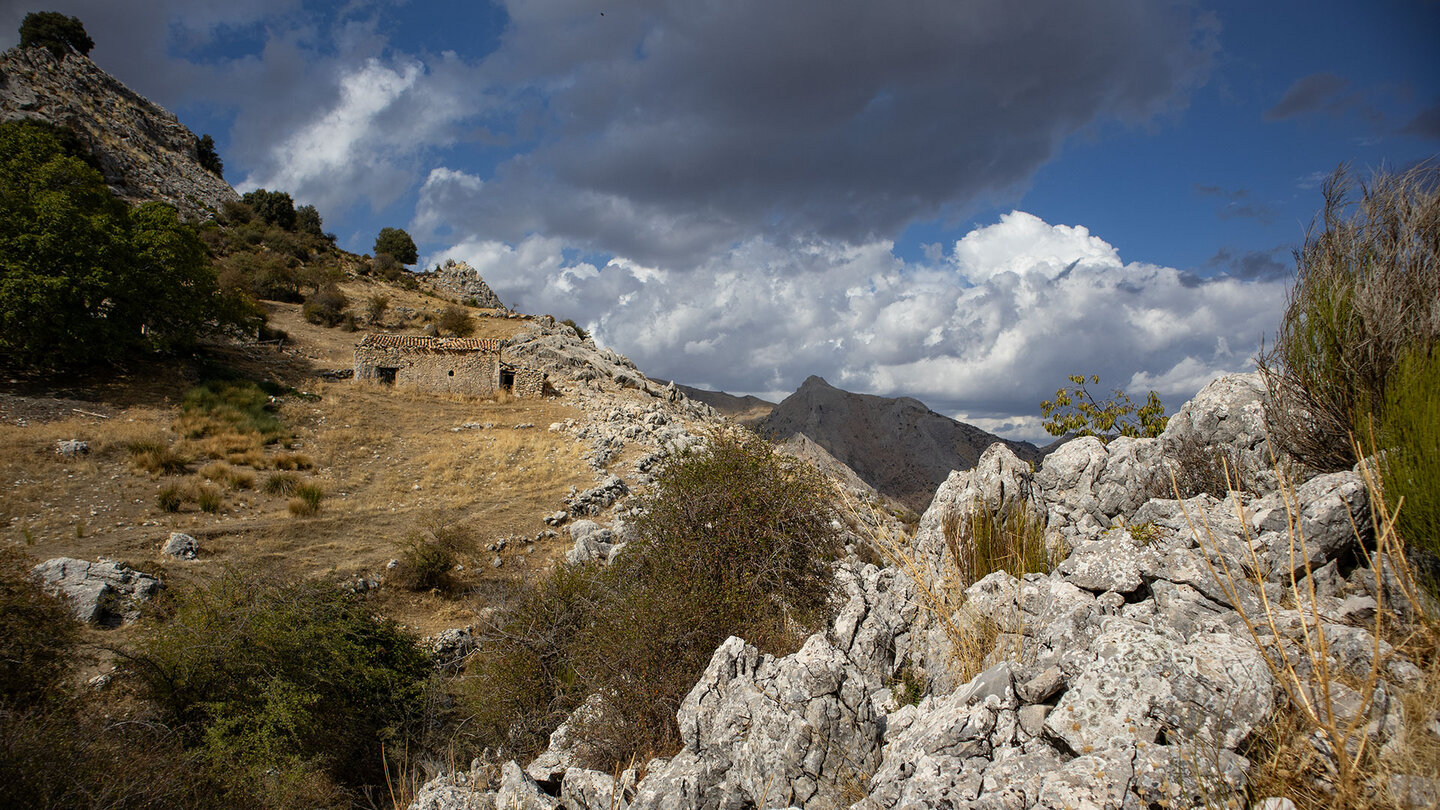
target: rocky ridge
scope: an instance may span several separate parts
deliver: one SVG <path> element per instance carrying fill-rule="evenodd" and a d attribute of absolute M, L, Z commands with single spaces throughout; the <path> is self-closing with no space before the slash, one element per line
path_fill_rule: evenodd
<path fill-rule="evenodd" d="M 15 48 L 0 54 L 0 121 L 34 119 L 73 130 L 96 158 L 106 181 L 114 193 L 131 203 L 158 200 L 175 205 L 186 218 L 203 218 L 226 202 L 240 199 L 237 193 L 222 178 L 202 168 L 197 157 L 197 137 L 172 114 L 134 92 L 82 54 L 71 53 L 61 60 L 43 48 Z"/>
<path fill-rule="evenodd" d="M 1216 495 L 1165 492 L 1158 479 L 1198 444 L 1246 462 L 1265 452 L 1262 390 L 1252 375 L 1217 380 L 1196 396 L 1157 439 L 1068 442 L 1036 471 L 1001 444 L 989 447 L 973 470 L 952 473 L 936 493 L 908 547 L 929 588 L 964 593 L 944 606 L 925 601 L 905 574 L 850 559 L 838 565 L 836 617 L 792 655 L 772 658 L 735 637 L 722 643 L 677 714 L 684 744 L 679 752 L 613 778 L 576 764 L 564 725 L 529 770 L 506 762 L 495 779 L 477 760 L 469 771 L 441 775 L 424 786 L 411 810 L 494 807 L 637 808 L 1069 808 L 1197 807 L 1243 793 L 1251 768 L 1244 746 L 1281 711 L 1294 687 L 1271 663 L 1283 654 L 1303 681 L 1317 675 L 1304 652 L 1307 634 L 1323 632 L 1334 667 L 1359 679 L 1379 666 L 1373 700 L 1335 680 L 1332 708 L 1383 754 L 1400 739 L 1405 721 L 1395 695 L 1420 679 L 1421 671 L 1371 634 L 1381 605 L 1403 621 L 1415 610 L 1383 555 L 1364 562 L 1352 526 L 1368 524 L 1367 489 L 1355 470 L 1312 477 L 1290 490 L 1257 473 L 1248 489 Z M 945 539 L 947 516 L 1019 504 L 1046 516 L 1048 540 L 1066 554 L 1053 571 L 1016 577 L 1001 571 L 971 582 L 953 557 L 971 538 Z M 946 622 L 984 623 L 995 628 L 998 640 L 973 679 L 954 677 L 958 651 Z M 906 669 L 920 670 L 928 686 L 922 699 L 904 704 L 894 688 Z M 1398 777 L 1419 806 L 1440 785 L 1428 774 Z M 1294 513 L 1308 543 L 1292 550 L 1286 512 Z M 1256 579 L 1224 576 L 1225 571 L 1254 571 Z"/>
<path fill-rule="evenodd" d="M 493 309 L 507 309 L 479 274 L 477 270 L 466 262 L 447 259 L 444 263 L 431 272 L 421 274 L 421 278 L 428 280 L 434 288 L 464 301 L 470 301 L 477 307 Z"/>

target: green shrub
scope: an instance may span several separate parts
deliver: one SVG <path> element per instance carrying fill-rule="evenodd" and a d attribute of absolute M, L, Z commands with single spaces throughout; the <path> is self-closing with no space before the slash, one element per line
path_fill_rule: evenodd
<path fill-rule="evenodd" d="M 223 179 L 223 162 L 216 151 L 213 136 L 206 134 L 198 139 L 196 146 L 196 157 L 202 168 Z"/>
<path fill-rule="evenodd" d="M 312 323 L 333 327 L 344 321 L 344 310 L 350 301 L 334 284 L 323 287 L 307 297 L 302 308 L 302 313 L 306 320 Z"/>
<path fill-rule="evenodd" d="M 1137 406 L 1122 389 L 1115 389 L 1113 398 L 1105 402 L 1097 402 L 1088 390 L 1086 375 L 1071 375 L 1068 379 L 1075 387 L 1058 389 L 1054 400 L 1042 401 L 1041 406 L 1042 416 L 1048 419 L 1043 426 L 1052 435 L 1095 436 L 1106 442 L 1119 435 L 1135 438 L 1160 436 L 1169 420 L 1164 414 L 1164 407 L 1155 391 L 1149 391 L 1145 404 Z M 1099 384 L 1099 375 L 1090 375 L 1089 382 Z"/>
<path fill-rule="evenodd" d="M 382 783 L 381 747 L 401 735 L 419 712 L 431 667 L 415 638 L 392 621 L 379 619 L 358 599 L 328 582 L 302 583 L 271 582 L 231 572 L 214 581 L 178 591 L 161 600 L 158 617 L 123 663 L 126 677 L 200 760 L 238 772 L 240 778 L 290 791 L 320 775 L 354 788 Z"/>
<path fill-rule="evenodd" d="M 526 589 L 468 661 L 466 677 L 462 683 L 461 707 L 466 719 L 465 731 L 478 747 L 491 747 L 524 759 L 545 748 L 550 733 L 581 703 L 584 687 L 576 670 L 577 641 L 609 590 L 601 572 L 592 566 L 577 567 L 558 566 L 536 585 Z"/>
<path fill-rule="evenodd" d="M 242 198 L 262 220 L 269 224 L 275 225 L 284 230 L 294 230 L 296 223 L 296 211 L 291 197 L 288 193 L 279 191 L 268 191 L 262 188 L 247 192 Z"/>
<path fill-rule="evenodd" d="M 1382 471 L 1384 497 L 1392 511 L 1398 510 L 1396 526 L 1400 536 L 1413 548 L 1431 557 L 1421 577 L 1433 591 L 1440 590 L 1440 582 L 1435 581 L 1436 558 L 1440 558 L 1440 392 L 1440 347 L 1424 355 L 1412 355 L 1398 364 L 1388 386 L 1379 443 L 1384 452 Z"/>
<path fill-rule="evenodd" d="M 433 520 L 425 529 L 408 534 L 398 545 L 400 550 L 399 564 L 389 577 L 396 584 L 418 592 L 436 588 L 448 591 L 453 584 L 453 570 L 462 555 L 472 552 L 474 545 L 473 534 L 469 528 L 460 524 L 448 524 Z"/>
<path fill-rule="evenodd" d="M 444 309 L 437 320 L 437 328 L 443 333 L 457 337 L 467 337 L 475 331 L 475 323 L 469 312 L 465 307 L 452 304 Z"/>
<path fill-rule="evenodd" d="M 1270 437 L 1289 455 L 1313 469 L 1324 471 L 1347 469 L 1357 461 L 1352 436 L 1368 439 L 1373 426 L 1384 424 L 1388 388 L 1400 362 L 1411 354 L 1425 355 L 1440 344 L 1440 169 L 1430 163 L 1400 174 L 1377 173 L 1353 201 L 1351 179 L 1343 166 L 1324 185 L 1324 207 L 1296 256 L 1296 276 L 1274 344 L 1261 354 L 1258 364 L 1272 399 L 1266 415 Z"/>
<path fill-rule="evenodd" d="M 754 434 L 737 431 L 714 434 L 704 449 L 681 454 L 667 463 L 644 498 L 630 549 L 602 571 L 588 568 L 560 572 L 524 600 L 477 662 L 474 705 L 483 704 L 482 744 L 502 747 L 518 756 L 528 755 L 585 694 L 604 695 L 604 710 L 580 721 L 576 728 L 586 743 L 582 756 L 590 766 L 607 770 L 649 752 L 663 752 L 679 742 L 675 713 L 721 641 L 735 634 L 773 655 L 794 651 L 808 630 L 821 624 L 832 593 L 829 563 L 839 551 L 828 484 L 809 466 L 780 454 Z"/>

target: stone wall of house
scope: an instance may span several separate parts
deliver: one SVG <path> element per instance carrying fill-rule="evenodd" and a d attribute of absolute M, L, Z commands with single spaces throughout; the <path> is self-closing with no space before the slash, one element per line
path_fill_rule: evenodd
<path fill-rule="evenodd" d="M 540 372 L 528 369 L 515 369 L 514 374 L 514 380 L 512 392 L 516 397 L 526 398 L 543 396 L 545 380 L 545 375 Z"/>
<path fill-rule="evenodd" d="M 396 387 L 434 392 L 486 395 L 494 393 L 499 385 L 499 348 L 497 342 L 481 339 L 455 339 L 373 334 L 365 337 L 355 349 L 355 379 L 385 380 L 385 369 L 394 369 L 393 381 Z"/>

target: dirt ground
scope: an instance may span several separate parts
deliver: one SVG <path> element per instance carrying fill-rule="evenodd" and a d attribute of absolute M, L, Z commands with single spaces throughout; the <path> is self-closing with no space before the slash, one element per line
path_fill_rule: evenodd
<path fill-rule="evenodd" d="M 271 303 L 270 324 L 291 335 L 285 346 L 233 344 L 209 347 L 208 356 L 251 379 L 280 382 L 298 392 L 277 398 L 286 433 L 252 469 L 239 468 L 253 483 L 225 488 L 219 510 L 206 513 L 193 502 L 167 513 L 156 501 L 162 487 L 199 484 L 204 458 L 193 459 L 179 474 L 156 474 L 137 468 L 128 446 L 145 441 L 185 447 L 175 424 L 184 393 L 199 379 L 198 364 L 181 362 L 78 380 L 0 380 L 0 535 L 38 561 L 58 556 L 115 558 L 174 582 L 215 575 L 228 568 L 261 570 L 288 577 L 332 575 L 348 578 L 382 575 L 404 537 L 434 523 L 465 525 L 476 537 L 474 553 L 464 561 L 469 594 L 453 597 L 383 588 L 376 598 L 382 610 L 423 633 L 464 623 L 511 582 L 536 576 L 565 552 L 563 537 L 526 543 L 546 528 L 541 518 L 559 508 L 572 486 L 583 490 L 596 482 L 577 443 L 547 426 L 581 413 L 560 399 L 520 400 L 419 394 L 355 381 L 323 379 L 319 371 L 350 368 L 352 348 L 364 333 L 314 326 L 301 319 L 298 305 Z M 263 483 L 279 456 L 307 458 L 311 466 L 294 474 L 325 490 L 318 514 L 298 518 L 290 513 L 288 496 L 263 492 Z M 367 296 L 382 292 L 392 299 L 383 327 L 416 334 L 420 319 L 404 323 L 397 307 L 439 312 L 448 302 L 417 293 L 353 282 L 344 288 L 361 313 Z M 172 530 L 187 532 L 200 540 L 201 559 L 187 563 L 164 559 L 158 551 Z M 477 337 L 508 337 L 523 327 L 523 321 L 477 310 Z M 57 442 L 68 439 L 89 441 L 90 453 L 72 458 L 56 454 Z M 498 554 L 487 547 L 503 537 L 510 541 Z"/>

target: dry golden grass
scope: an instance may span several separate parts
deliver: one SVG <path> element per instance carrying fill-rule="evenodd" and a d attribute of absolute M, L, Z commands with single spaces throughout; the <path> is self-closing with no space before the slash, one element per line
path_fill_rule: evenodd
<path fill-rule="evenodd" d="M 1305 573 L 1292 575 L 1288 590 L 1300 606 L 1300 632 L 1291 653 L 1283 649 L 1282 606 L 1273 603 L 1263 587 L 1262 567 L 1252 544 L 1247 542 L 1251 557 L 1241 570 L 1232 569 L 1207 526 L 1185 515 L 1208 568 L 1235 606 L 1284 695 L 1286 708 L 1276 713 L 1274 724 L 1260 735 L 1252 752 L 1251 791 L 1252 797 L 1286 796 L 1304 810 L 1327 808 L 1404 808 L 1411 803 L 1389 792 L 1390 777 L 1440 774 L 1440 744 L 1425 727 L 1440 709 L 1440 618 L 1424 612 L 1424 602 L 1408 564 L 1402 537 L 1395 532 L 1395 515 L 1387 508 L 1375 472 L 1362 459 L 1359 468 L 1367 487 L 1372 513 L 1372 549 L 1361 551 L 1374 577 L 1369 589 L 1377 602 L 1369 673 L 1344 672 L 1331 654 L 1323 616 L 1304 606 L 1318 603 L 1308 564 L 1298 567 Z M 1406 733 L 1379 750 L 1368 730 L 1391 661 L 1399 654 L 1422 666 L 1419 685 L 1399 692 Z M 1293 557 L 1298 548 L 1301 558 L 1308 558 L 1293 484 L 1280 472 Z M 1259 614 L 1245 609 L 1240 590 L 1249 589 L 1259 601 Z M 1387 601 L 1397 591 L 1413 611 Z M 1237 498 L 1235 502 L 1241 526 L 1247 526 Z"/>

